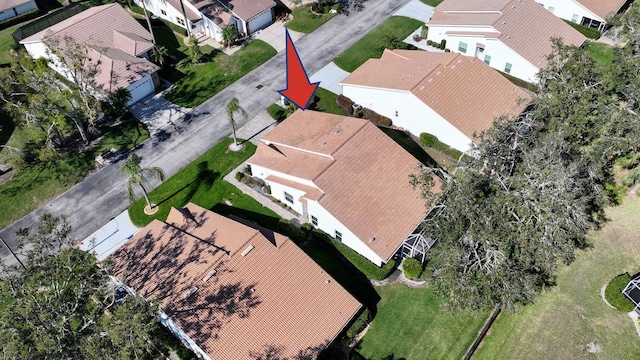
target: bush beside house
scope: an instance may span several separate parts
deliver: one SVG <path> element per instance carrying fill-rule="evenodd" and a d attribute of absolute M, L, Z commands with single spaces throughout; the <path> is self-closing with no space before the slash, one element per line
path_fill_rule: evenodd
<path fill-rule="evenodd" d="M 628 312 L 633 311 L 634 307 L 633 303 L 628 299 L 626 297 L 622 292 L 625 286 L 630 282 L 631 278 L 628 273 L 624 273 L 617 276 L 613 279 L 607 285 L 605 289 L 605 298 L 608 303 L 620 311 L 624 312 Z"/>
<path fill-rule="evenodd" d="M 417 259 L 413 258 L 407 258 L 403 261 L 402 265 L 402 269 L 404 273 L 405 277 L 409 278 L 410 279 L 415 279 L 419 277 L 422 271 L 422 267 L 420 263 Z"/>

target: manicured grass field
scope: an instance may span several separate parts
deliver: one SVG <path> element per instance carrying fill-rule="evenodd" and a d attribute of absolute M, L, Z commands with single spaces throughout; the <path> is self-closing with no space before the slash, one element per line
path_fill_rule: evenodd
<path fill-rule="evenodd" d="M 622 205 L 607 209 L 607 215 L 610 221 L 602 230 L 592 232 L 590 236 L 594 248 L 578 252 L 574 263 L 560 270 L 557 277 L 557 285 L 538 297 L 534 304 L 522 307 L 518 313 L 504 313 L 497 319 L 483 345 L 476 354 L 474 359 L 640 359 L 640 340 L 631 320 L 626 314 L 609 307 L 601 300 L 600 289 L 617 275 L 626 272 L 634 274 L 640 270 L 640 248 L 638 244 L 640 200 L 634 196 L 625 197 Z M 595 356 L 587 352 L 587 345 L 592 342 L 602 348 Z"/>
<path fill-rule="evenodd" d="M 175 87 L 166 95 L 167 99 L 178 105 L 188 107 L 194 107 L 202 103 L 272 57 L 276 55 L 276 50 L 266 43 L 259 40 L 255 40 L 231 56 L 218 52 L 213 53 L 213 58 L 203 64 L 187 66 L 181 69 L 185 76 L 175 83 Z"/>
<path fill-rule="evenodd" d="M 286 27 L 291 30 L 304 33 L 308 33 L 312 32 L 319 27 L 332 18 L 338 14 L 327 13 L 321 16 L 313 14 L 310 10 L 310 6 L 305 6 L 294 9 L 292 12 L 293 20 L 292 20 L 286 24 Z"/>
<path fill-rule="evenodd" d="M 418 28 L 424 24 L 420 21 L 400 16 L 391 16 L 357 42 L 344 52 L 336 57 L 334 61 L 337 66 L 348 72 L 352 72 L 370 58 L 379 58 L 382 54 L 385 47 L 387 46 L 386 39 L 389 36 L 395 37 L 401 41 Z"/>
<path fill-rule="evenodd" d="M 239 215 L 246 218 L 265 217 L 277 220 L 279 216 L 263 206 L 251 197 L 246 195 L 229 183 L 223 180 L 224 176 L 252 155 L 255 151 L 255 145 L 248 142 L 244 143 L 245 147 L 242 151 L 234 152 L 227 150 L 232 139 L 226 139 L 217 144 L 204 154 L 170 178 L 166 180 L 149 194 L 150 200 L 159 205 L 159 211 L 152 216 L 145 215 L 142 210 L 146 204 L 144 198 L 139 199 L 129 208 L 129 214 L 133 223 L 138 226 L 145 226 L 154 219 L 165 220 L 171 208 L 183 206 L 189 202 L 193 202 L 203 207 L 227 214 L 237 212 L 233 209 L 240 209 Z M 232 206 L 225 205 L 225 199 L 231 201 Z"/>
<path fill-rule="evenodd" d="M 369 330 L 357 346 L 355 350 L 367 360 L 389 359 L 423 360 L 430 359 L 460 359 L 474 340 L 477 334 L 488 317 L 488 313 L 473 314 L 469 313 L 444 311 L 440 306 L 441 300 L 436 297 L 429 288 L 411 289 L 401 284 L 375 288 L 380 295 L 381 299 L 378 305 L 378 310 Z M 358 359 L 357 355 L 351 359 Z"/>
<path fill-rule="evenodd" d="M 343 111 L 338 106 L 336 102 L 337 95 L 330 91 L 323 88 L 318 87 L 314 95 L 314 98 L 308 108 L 312 110 L 334 114 L 341 115 L 345 115 Z"/>
<path fill-rule="evenodd" d="M 70 188 L 90 173 L 95 170 L 95 157 L 102 152 L 111 148 L 124 152 L 136 146 L 149 137 L 149 133 L 143 124 L 136 121 L 125 123 L 119 126 L 111 128 L 103 128 L 103 138 L 100 144 L 96 147 L 83 153 L 73 152 L 55 161 L 40 163 L 19 170 L 10 181 L 0 185 L 0 228 L 4 228 L 11 223 L 39 207 L 51 199 Z M 20 138 L 20 132 L 15 136 Z M 18 133 L 21 129 L 15 129 Z"/>
<path fill-rule="evenodd" d="M 11 62 L 11 58 L 9 54 L 10 50 L 15 47 L 15 42 L 12 36 L 13 33 L 16 29 L 25 24 L 18 24 L 0 31 L 0 65 L 4 64 L 8 64 Z"/>
<path fill-rule="evenodd" d="M 615 57 L 614 51 L 614 47 L 608 45 L 603 43 L 593 42 L 589 42 L 587 46 L 587 51 L 591 58 L 600 64 L 606 67 L 612 65 L 613 61 Z"/>
<path fill-rule="evenodd" d="M 434 7 L 440 4 L 443 0 L 419 0 L 423 3 Z"/>

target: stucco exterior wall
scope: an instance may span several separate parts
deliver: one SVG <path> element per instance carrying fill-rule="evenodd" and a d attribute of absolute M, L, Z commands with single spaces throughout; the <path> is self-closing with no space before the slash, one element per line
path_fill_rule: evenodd
<path fill-rule="evenodd" d="M 177 19 L 185 19 L 181 9 L 177 9 L 171 6 L 168 2 L 161 0 L 145 0 L 146 9 L 154 15 L 186 29 L 188 26 L 179 23 Z M 195 13 L 199 14 L 199 11 L 191 4 L 187 1 L 183 1 L 184 6 L 194 10 Z M 143 7 L 141 0 L 134 0 L 134 3 L 138 6 Z"/>
<path fill-rule="evenodd" d="M 604 21 L 606 20 L 601 18 L 580 4 L 573 0 L 535 0 L 535 1 L 558 17 L 570 21 L 580 24 L 583 17 L 585 17 L 600 21 Z M 574 20 L 574 15 L 577 15 L 577 20 Z"/>
<path fill-rule="evenodd" d="M 418 137 L 423 131 L 437 136 L 440 141 L 463 152 L 470 149 L 472 140 L 465 135 L 454 126 L 410 92 L 394 90 L 348 85 L 342 84 L 343 94 L 351 99 L 356 103 L 373 110 L 380 114 L 392 119 L 394 125 L 404 128 Z"/>
<path fill-rule="evenodd" d="M 438 42 L 445 38 L 446 42 L 446 47 L 453 52 L 462 53 L 459 49 L 460 42 L 467 43 L 467 51 L 463 54 L 467 56 L 477 57 L 484 60 L 486 55 L 492 56 L 488 66 L 500 71 L 505 72 L 507 63 L 511 64 L 510 75 L 529 82 L 537 82 L 536 76 L 539 70 L 539 66 L 531 63 L 513 50 L 501 41 L 496 38 L 486 38 L 482 36 L 474 35 L 457 35 L 445 34 L 448 32 L 462 32 L 493 31 L 493 28 L 472 28 L 452 26 L 440 26 L 430 25 L 427 39 Z M 485 45 L 483 52 L 477 52 L 477 43 Z"/>

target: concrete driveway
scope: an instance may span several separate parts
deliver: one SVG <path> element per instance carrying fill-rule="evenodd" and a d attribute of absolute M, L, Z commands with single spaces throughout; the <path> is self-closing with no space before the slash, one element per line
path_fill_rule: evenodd
<path fill-rule="evenodd" d="M 260 30 L 252 35 L 254 39 L 258 39 L 264 41 L 273 47 L 278 52 L 285 50 L 285 27 L 282 22 L 277 21 L 265 29 Z M 305 34 L 289 30 L 289 32 L 292 40 L 294 43 L 301 38 L 307 34 Z"/>
<path fill-rule="evenodd" d="M 411 18 L 425 22 L 425 23 L 429 21 L 433 13 L 433 7 L 427 5 L 423 3 L 418 0 L 412 0 L 392 15 L 403 16 Z"/>
<path fill-rule="evenodd" d="M 332 92 L 336 94 L 341 94 L 342 90 L 340 83 L 343 79 L 347 77 L 350 73 L 340 69 L 335 63 L 331 62 L 325 66 L 310 77 L 310 82 L 320 82 L 319 86 Z"/>
<path fill-rule="evenodd" d="M 79 249 L 89 252 L 94 253 L 97 259 L 101 261 L 105 259 L 135 235 L 140 229 L 131 223 L 127 210 L 125 211 L 110 221 L 88 237 L 78 243 Z"/>

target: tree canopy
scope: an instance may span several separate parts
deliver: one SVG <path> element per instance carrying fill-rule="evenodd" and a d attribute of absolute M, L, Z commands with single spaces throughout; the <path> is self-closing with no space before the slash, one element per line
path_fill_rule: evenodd
<path fill-rule="evenodd" d="M 18 235 L 24 240 L 28 239 L 30 244 L 28 249 L 21 243 L 19 251 L 27 255 L 24 269 L 4 266 L 0 280 L 0 338 L 3 358 L 51 359 L 138 359 L 151 358 L 154 351 L 149 335 L 158 325 L 153 305 L 136 296 L 130 295 L 118 299 L 108 275 L 96 262 L 93 256 L 74 247 L 68 236 L 70 228 L 65 218 L 44 214 L 37 232 L 33 233 L 22 229 Z"/>

